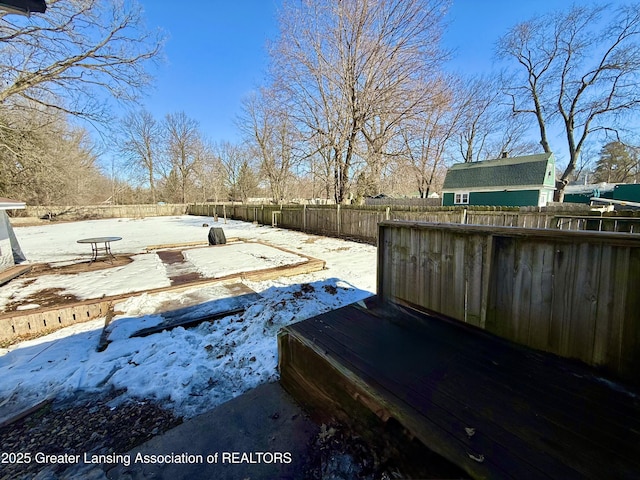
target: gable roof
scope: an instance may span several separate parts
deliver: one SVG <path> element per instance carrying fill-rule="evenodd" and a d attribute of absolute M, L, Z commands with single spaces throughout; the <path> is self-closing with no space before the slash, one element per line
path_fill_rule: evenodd
<path fill-rule="evenodd" d="M 547 169 L 547 165 L 553 153 L 543 153 L 528 156 L 501 158 L 476 162 L 454 164 L 448 170 L 442 190 L 482 187 L 504 187 L 530 185 L 543 185 Z"/>

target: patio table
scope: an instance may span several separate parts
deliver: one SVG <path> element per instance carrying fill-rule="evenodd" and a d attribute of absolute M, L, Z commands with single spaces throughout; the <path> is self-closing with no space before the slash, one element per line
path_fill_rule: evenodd
<path fill-rule="evenodd" d="M 121 237 L 109 236 L 111 237 L 102 237 L 88 238 L 77 240 L 77 243 L 84 244 L 91 244 L 92 252 L 92 257 L 91 262 L 96 261 L 99 256 L 99 252 L 104 252 L 104 256 L 108 258 L 115 259 L 115 257 L 112 253 L 110 244 L 113 242 L 118 241 L 122 239 Z"/>

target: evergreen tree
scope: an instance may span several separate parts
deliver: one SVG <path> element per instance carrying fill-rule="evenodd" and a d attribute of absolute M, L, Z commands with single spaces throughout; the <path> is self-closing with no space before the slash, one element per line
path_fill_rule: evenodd
<path fill-rule="evenodd" d="M 595 182 L 624 183 L 630 181 L 637 167 L 637 162 L 632 157 L 627 147 L 622 143 L 618 141 L 614 141 L 606 144 L 601 150 L 594 174 L 594 178 Z"/>

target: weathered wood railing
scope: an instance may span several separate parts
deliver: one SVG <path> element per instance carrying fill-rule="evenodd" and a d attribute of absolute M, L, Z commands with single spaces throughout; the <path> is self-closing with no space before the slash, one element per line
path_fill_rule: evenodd
<path fill-rule="evenodd" d="M 602 367 L 620 378 L 640 384 L 640 237 L 622 233 L 571 231 L 402 222 L 382 222 L 379 227 L 378 254 L 378 294 L 383 300 L 410 304 L 471 324 L 518 343 Z"/>
<path fill-rule="evenodd" d="M 580 230 L 603 231 L 617 232 L 640 233 L 640 216 L 635 217 L 619 216 L 596 216 L 574 215 L 558 215 L 556 218 L 556 228 L 564 230 Z"/>

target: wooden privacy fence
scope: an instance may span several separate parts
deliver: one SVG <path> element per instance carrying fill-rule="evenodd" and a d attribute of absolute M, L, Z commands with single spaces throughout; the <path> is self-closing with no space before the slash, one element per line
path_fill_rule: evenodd
<path fill-rule="evenodd" d="M 377 223 L 390 218 L 390 208 L 370 208 L 362 207 L 358 209 L 339 205 L 293 205 L 289 206 L 265 205 L 242 205 L 196 204 L 189 207 L 189 213 L 195 215 L 226 217 L 238 220 L 253 222 L 266 225 L 271 225 L 323 235 L 351 238 L 374 243 L 377 236 Z"/>
<path fill-rule="evenodd" d="M 401 222 L 382 222 L 379 227 L 378 258 L 378 295 L 384 300 L 413 305 L 457 319 L 521 344 L 601 367 L 625 380 L 640 384 L 640 237 L 621 233 L 546 230 Z"/>
<path fill-rule="evenodd" d="M 254 222 L 265 225 L 272 225 L 322 235 L 350 238 L 375 244 L 377 240 L 378 230 L 377 224 L 381 221 L 396 220 L 535 228 L 579 230 L 623 231 L 633 233 L 640 233 L 640 212 L 635 216 L 629 216 L 629 212 L 610 212 L 603 216 L 598 212 L 589 212 L 589 206 L 585 205 L 576 206 L 503 208 L 497 207 L 451 207 L 363 206 L 321 205 L 282 205 L 210 204 L 189 204 L 188 213 L 193 215 L 226 217 L 238 220 Z"/>
<path fill-rule="evenodd" d="M 164 216 L 183 215 L 188 212 L 188 204 L 139 204 L 137 205 L 96 205 L 74 206 L 27 206 L 24 210 L 16 211 L 16 215 L 26 217 L 31 217 L 44 218 L 42 217 L 69 219 L 73 220 L 77 219 L 92 218 L 137 218 L 159 216 Z"/>
<path fill-rule="evenodd" d="M 424 207 L 428 206 L 435 207 L 439 207 L 443 200 L 439 198 L 417 198 L 413 197 L 409 198 L 392 198 L 388 197 L 380 198 L 372 198 L 368 197 L 364 199 L 364 205 L 371 206 L 420 206 Z"/>

